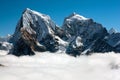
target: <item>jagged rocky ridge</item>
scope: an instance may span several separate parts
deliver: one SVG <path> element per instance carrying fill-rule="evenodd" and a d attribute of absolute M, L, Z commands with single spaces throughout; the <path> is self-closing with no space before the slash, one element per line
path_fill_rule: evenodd
<path fill-rule="evenodd" d="M 39 52 L 48 51 L 55 52 L 59 50 L 65 51 L 68 54 L 75 56 L 83 54 L 89 54 L 95 52 L 109 52 L 111 51 L 120 52 L 120 33 L 117 33 L 109 34 L 105 28 L 100 24 L 93 21 L 92 19 L 86 18 L 75 13 L 72 14 L 64 19 L 64 22 L 61 28 L 56 25 L 51 19 L 49 16 L 29 9 L 27 8 L 23 13 L 21 18 L 18 23 L 15 31 L 12 38 L 9 40 L 13 43 L 13 47 L 10 51 L 9 54 L 13 54 L 17 56 L 26 55 L 33 55 L 35 54 L 34 51 L 41 51 Z"/>

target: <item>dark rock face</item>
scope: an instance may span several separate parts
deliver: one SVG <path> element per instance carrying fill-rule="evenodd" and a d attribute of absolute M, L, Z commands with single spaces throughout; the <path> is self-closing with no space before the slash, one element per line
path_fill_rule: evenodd
<path fill-rule="evenodd" d="M 59 43 L 57 41 L 59 40 L 55 39 L 52 35 L 47 35 L 45 39 L 44 37 L 40 42 L 41 44 L 42 42 L 43 46 L 44 44 L 47 50 L 48 51 L 52 52 L 56 52 L 59 48 L 58 49 Z"/>
<path fill-rule="evenodd" d="M 22 35 L 20 39 L 14 43 L 14 47 L 13 48 L 9 54 L 13 54 L 17 56 L 26 55 L 34 55 L 35 54 L 34 51 L 42 51 L 40 52 L 46 51 L 46 48 L 45 47 L 41 45 L 42 46 L 38 45 L 38 42 L 35 37 L 35 33 L 29 34 L 25 29 L 21 29 L 21 35 Z"/>
<path fill-rule="evenodd" d="M 14 48 L 11 50 L 9 54 L 12 54 L 16 56 L 29 55 L 34 55 L 35 54 L 32 50 L 29 45 L 26 44 L 22 38 L 20 38 L 19 41 L 14 44 Z"/>
<path fill-rule="evenodd" d="M 115 51 L 115 48 L 106 43 L 103 39 L 99 39 L 95 41 L 94 45 L 92 45 L 91 50 L 90 52 L 94 52 L 92 53 L 96 52 L 100 53 L 101 51 L 103 53 L 108 52 Z"/>
<path fill-rule="evenodd" d="M 120 33 L 114 33 L 112 34 L 111 34 L 106 38 L 106 42 L 111 46 L 116 49 L 114 51 L 116 52 L 120 52 Z"/>
<path fill-rule="evenodd" d="M 59 36 L 61 39 L 66 40 L 68 39 L 68 37 L 64 30 L 64 29 L 61 28 L 56 26 L 55 29 L 55 35 Z"/>
<path fill-rule="evenodd" d="M 81 54 L 83 50 L 83 46 L 84 47 L 80 37 L 78 36 L 76 37 L 75 38 L 75 39 L 69 43 L 69 45 L 66 50 L 67 54 L 69 54 L 73 56 L 76 56 Z"/>

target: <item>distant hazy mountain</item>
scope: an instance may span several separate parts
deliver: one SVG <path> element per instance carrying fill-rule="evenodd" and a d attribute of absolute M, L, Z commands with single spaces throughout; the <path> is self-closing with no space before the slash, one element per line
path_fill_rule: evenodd
<path fill-rule="evenodd" d="M 112 28 L 109 30 L 109 34 L 117 33 L 117 31 L 113 28 Z"/>
<path fill-rule="evenodd" d="M 12 48 L 12 44 L 10 43 L 9 42 L 9 41 L 12 36 L 8 34 L 6 37 L 0 37 L 0 50 L 10 50 Z"/>

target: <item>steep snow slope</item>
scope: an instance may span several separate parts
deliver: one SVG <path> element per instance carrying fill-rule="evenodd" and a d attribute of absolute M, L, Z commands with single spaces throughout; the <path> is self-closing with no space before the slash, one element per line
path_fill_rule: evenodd
<path fill-rule="evenodd" d="M 14 35 L 15 38 L 14 39 L 15 41 L 20 38 L 21 34 L 21 29 L 23 28 L 27 30 L 27 33 L 28 31 L 31 35 L 33 32 L 35 33 L 37 38 L 39 41 L 43 38 L 44 38 L 49 34 L 54 34 L 55 26 L 56 26 L 54 22 L 51 20 L 49 16 L 41 13 L 39 13 L 35 11 L 28 8 L 23 12 L 23 13 L 21 18 L 17 25 Z"/>
<path fill-rule="evenodd" d="M 13 54 L 17 56 L 26 55 L 34 55 L 34 51 L 49 51 L 54 52 L 58 50 L 59 49 L 59 45 L 64 45 L 65 41 L 64 41 L 56 35 L 59 34 L 59 31 L 57 31 L 56 30 L 57 27 L 57 30 L 60 30 L 56 25 L 51 19 L 49 16 L 38 12 L 27 8 L 23 13 L 22 16 L 17 25 L 16 28 L 15 32 L 11 40 L 12 42 L 14 47 L 13 48 L 10 53 L 11 54 Z M 57 32 L 57 34 L 56 33 Z"/>
<path fill-rule="evenodd" d="M 59 52 L 58 52 L 55 54 L 50 54 L 49 52 L 41 53 L 36 53 L 36 55 L 34 56 L 28 56 L 16 57 L 12 55 L 5 55 L 6 52 L 1 52 L 0 50 L 0 64 L 4 65 L 5 66 L 0 66 L 0 80 L 38 80 L 120 80 L 120 75 L 119 77 L 120 71 L 120 54 L 116 54 L 112 52 L 111 53 L 101 54 L 94 54 L 90 56 L 81 56 L 76 58 L 74 57 L 69 56 L 65 54 L 59 54 Z"/>

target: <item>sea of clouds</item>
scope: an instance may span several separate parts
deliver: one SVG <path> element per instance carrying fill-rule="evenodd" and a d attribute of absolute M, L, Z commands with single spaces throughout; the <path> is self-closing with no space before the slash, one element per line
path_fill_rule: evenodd
<path fill-rule="evenodd" d="M 104 53 L 95 53 L 89 56 L 85 56 L 83 55 L 75 58 L 64 53 L 59 52 L 52 54 L 54 53 L 46 52 L 41 52 L 43 53 L 36 52 L 36 55 L 34 56 L 28 56 L 16 57 L 12 55 L 6 55 L 7 52 L 5 51 L 0 51 L 0 64 L 2 64 L 2 66 L 0 66 L 0 80 L 120 80 L 120 55 L 119 53 L 117 54 L 113 52 L 102 54 Z"/>

